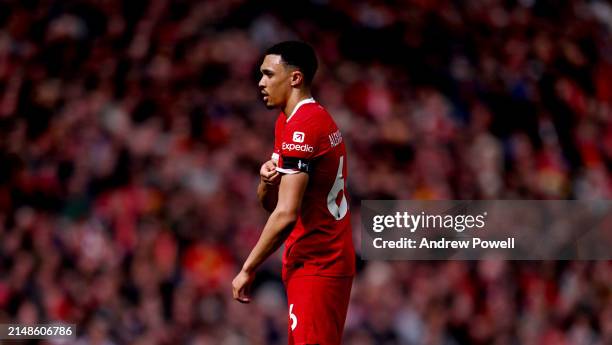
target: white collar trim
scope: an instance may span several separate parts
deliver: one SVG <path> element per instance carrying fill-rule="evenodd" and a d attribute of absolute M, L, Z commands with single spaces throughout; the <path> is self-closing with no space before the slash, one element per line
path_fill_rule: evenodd
<path fill-rule="evenodd" d="M 290 116 L 288 116 L 286 122 L 290 122 L 289 121 L 302 105 L 310 103 L 315 103 L 315 102 L 314 98 L 310 97 L 310 98 L 305 99 L 297 103 L 292 112 Z"/>

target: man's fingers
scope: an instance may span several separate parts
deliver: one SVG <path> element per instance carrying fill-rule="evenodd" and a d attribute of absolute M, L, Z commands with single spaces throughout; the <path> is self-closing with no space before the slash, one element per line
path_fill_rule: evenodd
<path fill-rule="evenodd" d="M 275 171 L 276 165 L 271 161 L 267 161 L 269 162 L 264 163 L 261 168 L 260 171 L 261 174 L 273 172 Z"/>
<path fill-rule="evenodd" d="M 238 275 L 232 283 L 232 295 L 235 300 L 242 303 L 249 303 L 251 300 L 248 291 L 249 291 L 250 283 L 249 281 L 240 275 Z"/>
<path fill-rule="evenodd" d="M 260 173 L 261 176 L 267 178 L 269 178 L 272 174 L 276 173 L 276 170 L 274 169 L 272 170 L 262 170 Z"/>
<path fill-rule="evenodd" d="M 247 304 L 250 303 L 250 298 L 247 296 L 243 296 L 245 297 L 238 297 L 236 300 L 241 303 Z"/>
<path fill-rule="evenodd" d="M 279 176 L 279 174 L 276 170 L 272 170 L 272 171 L 262 173 L 262 176 L 266 183 L 267 182 L 271 182 Z"/>
<path fill-rule="evenodd" d="M 234 294 L 234 299 L 242 303 L 248 303 L 250 302 L 250 298 L 247 293 L 246 291 L 248 288 L 248 286 L 245 286 L 239 289 L 234 289 L 235 293 Z"/>
<path fill-rule="evenodd" d="M 266 170 L 273 170 L 276 166 L 272 161 L 268 161 L 264 163 L 263 166 Z"/>
<path fill-rule="evenodd" d="M 279 175 L 279 174 L 276 170 L 276 164 L 271 160 L 262 164 L 260 171 L 260 175 L 264 181 L 265 182 L 269 184 L 273 182 Z"/>
<path fill-rule="evenodd" d="M 237 288 L 234 286 L 233 285 L 232 290 L 233 298 L 235 299 L 239 299 L 237 298 L 239 297 Z"/>

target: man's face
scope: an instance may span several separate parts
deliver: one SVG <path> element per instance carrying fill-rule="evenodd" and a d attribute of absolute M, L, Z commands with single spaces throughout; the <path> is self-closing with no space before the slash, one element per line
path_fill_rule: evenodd
<path fill-rule="evenodd" d="M 280 55 L 266 55 L 260 67 L 262 75 L 258 85 L 264 102 L 269 109 L 282 106 L 286 103 L 291 91 L 291 83 L 292 71 L 283 63 Z"/>

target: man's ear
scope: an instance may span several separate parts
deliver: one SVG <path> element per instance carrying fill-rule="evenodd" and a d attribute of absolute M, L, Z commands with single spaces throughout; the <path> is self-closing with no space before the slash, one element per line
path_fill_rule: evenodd
<path fill-rule="evenodd" d="M 291 86 L 296 87 L 294 86 L 299 86 L 303 83 L 304 79 L 304 76 L 302 72 L 298 70 L 291 72 Z"/>

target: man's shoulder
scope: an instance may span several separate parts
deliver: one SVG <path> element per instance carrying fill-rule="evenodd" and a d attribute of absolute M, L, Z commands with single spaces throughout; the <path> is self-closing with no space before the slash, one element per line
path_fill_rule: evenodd
<path fill-rule="evenodd" d="M 306 126 L 323 130 L 327 130 L 331 126 L 335 126 L 335 123 L 329 112 L 321 105 L 318 103 L 310 103 L 302 106 L 296 113 L 292 118 L 290 118 L 288 123 L 293 127 Z"/>
<path fill-rule="evenodd" d="M 311 102 L 313 103 L 308 103 L 301 106 L 296 113 L 298 119 L 320 119 L 331 118 L 329 112 L 320 104 L 316 102 Z"/>

